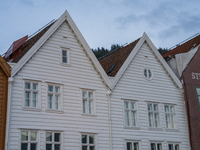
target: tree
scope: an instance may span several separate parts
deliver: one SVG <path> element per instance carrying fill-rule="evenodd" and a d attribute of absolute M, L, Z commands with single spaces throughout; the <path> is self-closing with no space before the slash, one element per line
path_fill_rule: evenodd
<path fill-rule="evenodd" d="M 161 55 L 169 51 L 169 49 L 165 48 L 163 48 L 159 47 L 158 50 L 159 51 Z"/>

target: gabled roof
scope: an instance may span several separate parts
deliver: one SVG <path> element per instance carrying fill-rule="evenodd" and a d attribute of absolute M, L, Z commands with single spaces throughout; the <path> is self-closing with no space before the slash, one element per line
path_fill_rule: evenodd
<path fill-rule="evenodd" d="M 164 67 L 164 68 L 168 73 L 171 77 L 173 81 L 177 86 L 180 89 L 182 89 L 182 85 L 181 83 L 169 66 L 167 64 L 160 54 L 157 49 L 154 45 L 149 38 L 145 32 L 142 37 L 139 39 L 138 39 L 139 41 L 136 40 L 136 45 L 132 47 L 128 47 L 130 48 L 129 51 L 131 51 L 129 55 L 126 59 L 123 64 L 120 68 L 115 76 L 114 81 L 113 79 L 112 89 L 113 89 L 121 77 L 124 73 L 127 68 L 136 55 L 139 50 L 143 44 L 144 42 L 148 42 L 147 43 L 152 51 L 153 51 L 154 54 L 160 62 Z M 120 57 L 119 58 L 120 60 Z"/>
<path fill-rule="evenodd" d="M 114 77 L 117 73 L 129 55 L 136 45 L 139 40 L 138 38 L 137 40 L 118 50 L 114 51 L 108 55 L 108 56 L 104 58 L 99 61 L 102 66 L 107 74 L 109 76 Z"/>
<path fill-rule="evenodd" d="M 180 45 L 167 52 L 162 55 L 164 59 L 165 58 L 169 56 L 173 56 L 177 54 L 184 53 L 185 53 L 191 50 L 191 48 L 193 48 L 199 45 L 200 43 L 200 34 L 196 34 L 198 35 L 196 36 L 195 37 Z"/>
<path fill-rule="evenodd" d="M 104 82 L 109 88 L 111 87 L 111 83 L 107 75 L 103 69 L 99 62 L 90 48 L 80 32 L 75 24 L 67 11 L 65 11 L 63 15 L 47 29 L 47 30 L 37 41 L 33 41 L 33 44 L 21 58 L 21 55 L 19 60 L 18 58 L 18 63 L 13 67 L 11 72 L 11 76 L 15 76 L 17 73 L 27 62 L 37 51 L 60 26 L 63 22 L 67 21 L 74 33 L 75 33 L 76 37 L 81 44 L 85 50 L 87 54 L 90 58 L 94 65 L 94 66 L 100 74 L 101 75 Z"/>

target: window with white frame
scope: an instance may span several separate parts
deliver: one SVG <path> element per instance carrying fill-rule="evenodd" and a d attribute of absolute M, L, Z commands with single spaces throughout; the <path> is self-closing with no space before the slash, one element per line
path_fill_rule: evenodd
<path fill-rule="evenodd" d="M 162 143 L 160 142 L 151 142 L 150 145 L 150 150 L 162 150 Z"/>
<path fill-rule="evenodd" d="M 180 150 L 180 147 L 178 143 L 168 143 L 168 150 Z"/>
<path fill-rule="evenodd" d="M 139 150 L 139 142 L 133 141 L 127 141 L 126 144 L 126 150 Z"/>
<path fill-rule="evenodd" d="M 82 150 L 95 150 L 96 145 L 95 142 L 95 135 L 93 134 L 82 134 L 81 138 L 83 138 L 81 140 Z"/>
<path fill-rule="evenodd" d="M 47 103 L 47 108 L 50 109 L 57 110 L 61 110 L 61 87 L 60 85 L 48 84 L 47 97 L 48 100 L 47 101 L 48 105 Z"/>
<path fill-rule="evenodd" d="M 61 150 L 61 143 L 62 145 L 61 138 L 61 133 L 60 132 L 46 131 L 46 142 L 45 140 L 46 146 L 46 150 Z"/>
<path fill-rule="evenodd" d="M 137 113 L 136 102 L 132 101 L 126 101 L 125 99 L 124 104 L 124 110 L 125 122 L 125 126 L 131 126 L 129 127 L 136 126 L 137 126 Z"/>
<path fill-rule="evenodd" d="M 176 112 L 176 110 L 175 105 L 168 105 L 166 104 L 164 105 L 165 109 L 164 107 L 165 111 L 165 114 L 166 128 L 176 129 L 177 127 Z"/>
<path fill-rule="evenodd" d="M 82 104 L 83 106 L 82 110 L 83 108 L 83 113 L 86 114 L 94 114 L 94 91 L 88 90 L 82 90 Z"/>
<path fill-rule="evenodd" d="M 64 64 L 70 64 L 69 50 L 68 48 L 61 48 L 61 63 Z"/>
<path fill-rule="evenodd" d="M 37 131 L 33 131 L 35 130 L 31 131 L 23 130 L 21 132 L 21 150 L 35 150 L 37 149 L 38 139 L 37 135 Z"/>
<path fill-rule="evenodd" d="M 149 103 L 147 104 L 148 108 L 148 113 L 149 123 L 149 127 L 160 127 L 159 111 L 159 105 L 156 103 Z"/>
<path fill-rule="evenodd" d="M 199 111 L 200 109 L 200 87 L 196 87 L 196 89 L 195 87 L 196 91 L 198 101 Z"/>
<path fill-rule="evenodd" d="M 148 68 L 145 68 L 143 72 L 144 77 L 149 80 L 152 79 L 153 75 L 152 71 Z"/>
<path fill-rule="evenodd" d="M 38 99 L 39 91 L 38 86 L 39 88 L 39 84 L 38 82 L 30 81 L 26 81 L 24 82 L 25 84 L 24 89 L 25 99 L 24 106 L 27 107 L 31 107 L 35 108 L 33 107 L 38 107 Z"/>

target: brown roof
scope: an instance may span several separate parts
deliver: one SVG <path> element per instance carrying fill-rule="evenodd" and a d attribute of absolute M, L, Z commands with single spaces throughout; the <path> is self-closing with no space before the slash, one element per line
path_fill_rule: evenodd
<path fill-rule="evenodd" d="M 102 66 L 107 74 L 109 75 L 107 76 L 111 76 L 114 77 L 117 73 L 127 58 L 138 42 L 140 38 L 138 39 L 124 47 L 118 50 L 114 51 L 104 58 L 99 61 Z"/>
<path fill-rule="evenodd" d="M 200 36 L 198 33 L 198 35 L 184 43 L 174 48 L 166 53 L 165 53 L 162 55 L 164 59 L 165 58 L 169 56 L 171 56 L 182 53 L 185 53 L 191 50 L 191 48 L 193 48 L 199 45 L 200 43 Z"/>
<path fill-rule="evenodd" d="M 19 48 L 15 51 L 17 55 L 11 62 L 17 63 L 29 50 L 46 32 L 54 23 L 54 22 L 52 23 L 46 27 L 41 31 L 22 44 Z M 7 61 L 9 61 L 9 57 L 4 59 Z"/>

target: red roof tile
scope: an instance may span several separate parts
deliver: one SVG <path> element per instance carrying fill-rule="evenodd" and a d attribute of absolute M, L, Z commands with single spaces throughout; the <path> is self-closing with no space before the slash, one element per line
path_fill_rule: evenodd
<path fill-rule="evenodd" d="M 191 49 L 194 45 L 195 43 L 195 47 L 199 45 L 200 43 L 200 35 L 198 34 L 199 35 L 195 37 L 182 44 L 171 50 L 167 52 L 162 55 L 164 59 L 165 58 L 169 56 L 171 56 L 182 53 L 185 53 L 191 50 Z"/>
<path fill-rule="evenodd" d="M 107 74 L 108 74 L 108 76 L 114 77 L 117 73 L 127 58 L 138 42 L 140 38 L 138 39 L 124 47 L 118 50 L 112 52 L 111 54 L 104 58 L 100 60 L 99 61 L 102 66 Z"/>

